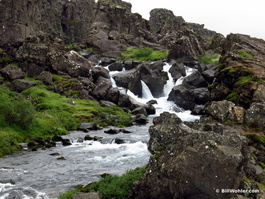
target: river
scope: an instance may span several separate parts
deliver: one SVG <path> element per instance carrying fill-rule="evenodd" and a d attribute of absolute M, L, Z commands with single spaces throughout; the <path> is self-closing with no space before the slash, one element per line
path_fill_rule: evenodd
<path fill-rule="evenodd" d="M 176 105 L 172 102 L 166 100 L 170 91 L 174 86 L 182 83 L 183 77 L 175 83 L 169 73 L 169 79 L 164 88 L 164 96 L 155 99 L 146 85 L 142 81 L 143 93 L 143 98 L 140 99 L 132 93 L 128 92 L 129 95 L 140 102 L 145 103 L 151 99 L 154 99 L 159 103 L 155 105 L 157 113 L 148 117 L 149 123 L 145 125 L 134 125 L 125 129 L 132 133 L 121 133 L 114 135 L 110 135 L 103 132 L 114 127 L 110 127 L 105 129 L 94 131 L 90 131 L 89 135 L 103 137 L 102 141 L 84 141 L 83 139 L 87 133 L 79 131 L 73 131 L 68 135 L 62 137 L 67 138 L 71 140 L 72 146 L 62 146 L 59 142 L 56 147 L 44 150 L 30 151 L 26 149 L 4 157 L 0 159 L 0 199 L 49 199 L 56 198 L 59 194 L 71 189 L 80 184 L 85 185 L 99 179 L 101 174 L 105 173 L 121 175 L 128 170 L 147 164 L 150 156 L 146 144 L 149 138 L 148 129 L 152 123 L 152 119 L 164 111 L 174 112 L 172 110 Z M 184 121 L 192 121 L 199 118 L 199 116 L 192 116 L 189 111 L 184 111 L 176 114 Z M 116 144 L 112 142 L 116 137 L 124 140 L 125 144 Z M 170 64 L 164 64 L 164 71 L 168 72 Z M 194 70 L 187 68 L 186 71 L 188 76 Z M 112 78 L 113 86 L 116 86 L 114 82 Z M 116 72 L 110 72 L 111 75 Z"/>

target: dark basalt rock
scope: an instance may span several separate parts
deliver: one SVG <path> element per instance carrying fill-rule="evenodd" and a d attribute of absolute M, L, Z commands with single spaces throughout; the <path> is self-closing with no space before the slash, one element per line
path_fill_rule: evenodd
<path fill-rule="evenodd" d="M 168 99 L 166 100 L 173 101 L 179 106 L 187 110 L 192 110 L 195 106 L 194 97 L 191 91 L 191 89 L 183 85 L 178 85 L 180 86 L 175 86 L 170 93 Z"/>
<path fill-rule="evenodd" d="M 135 117 L 134 122 L 138 123 L 139 124 L 144 124 L 148 123 L 148 121 L 147 117 L 143 114 L 137 114 Z"/>
<path fill-rule="evenodd" d="M 109 134 L 118 134 L 119 132 L 119 130 L 115 129 L 110 129 L 106 131 L 104 131 L 104 133 Z"/>
<path fill-rule="evenodd" d="M 170 72 L 172 76 L 174 81 L 175 81 L 181 77 L 184 76 L 186 76 L 186 72 L 185 67 L 183 63 L 174 63 L 169 70 L 169 72 Z"/>
<path fill-rule="evenodd" d="M 234 196 L 232 195 L 222 194 L 215 190 L 221 187 L 227 188 L 232 187 L 235 189 L 239 188 L 241 180 L 243 179 L 244 174 L 243 170 L 246 165 L 247 152 L 246 150 L 247 142 L 240 136 L 235 133 L 231 133 L 225 136 L 210 131 L 206 132 L 193 129 L 185 125 L 176 115 L 164 112 L 159 117 L 154 119 L 154 125 L 150 127 L 149 131 L 150 135 L 150 139 L 148 143 L 148 149 L 152 154 L 144 177 L 139 181 L 134 184 L 132 193 L 130 198 L 138 199 L 151 198 L 203 198 L 207 199 L 216 198 L 225 198 Z"/>
<path fill-rule="evenodd" d="M 68 146 L 72 145 L 71 141 L 68 139 L 63 139 L 62 142 L 63 147 L 64 146 Z"/>
<path fill-rule="evenodd" d="M 85 131 L 85 132 L 89 132 L 89 130 L 98 130 L 98 127 L 96 123 L 82 123 L 78 128 L 78 130 Z"/>

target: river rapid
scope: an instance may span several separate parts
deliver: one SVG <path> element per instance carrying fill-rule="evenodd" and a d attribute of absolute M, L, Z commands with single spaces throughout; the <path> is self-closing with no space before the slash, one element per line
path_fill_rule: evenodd
<path fill-rule="evenodd" d="M 170 73 L 168 73 L 169 79 L 164 88 L 164 95 L 159 98 L 154 98 L 149 89 L 142 81 L 143 93 L 143 99 L 139 98 L 129 91 L 126 93 L 141 103 L 145 103 L 151 99 L 155 99 L 158 103 L 154 105 L 156 109 L 157 113 L 148 117 L 149 121 L 146 125 L 136 125 L 124 128 L 132 133 L 122 133 L 110 135 L 103 132 L 113 127 L 111 127 L 87 133 L 80 131 L 72 131 L 70 134 L 62 137 L 71 140 L 72 146 L 63 146 L 58 142 L 56 147 L 44 150 L 30 151 L 25 147 L 22 151 L 4 157 L 0 159 L 0 199 L 50 199 L 57 198 L 59 194 L 64 192 L 70 189 L 74 189 L 76 185 L 85 185 L 99 179 L 101 174 L 105 173 L 121 175 L 128 170 L 148 164 L 150 154 L 147 149 L 147 143 L 149 139 L 148 129 L 152 122 L 153 118 L 164 111 L 174 112 L 175 104 L 166 100 L 171 89 L 175 86 L 182 83 L 183 77 L 174 83 Z M 190 114 L 190 110 L 176 113 L 183 121 L 192 121 L 199 118 L 199 116 L 194 116 Z M 101 141 L 83 141 L 86 134 L 103 137 Z M 122 144 L 116 144 L 113 140 L 118 137 L 126 142 Z M 164 71 L 168 72 L 170 65 L 166 63 L 164 66 Z M 191 74 L 194 69 L 186 68 L 187 75 Z M 111 76 L 117 72 L 110 72 Z M 113 86 L 116 86 L 114 81 L 112 78 Z"/>

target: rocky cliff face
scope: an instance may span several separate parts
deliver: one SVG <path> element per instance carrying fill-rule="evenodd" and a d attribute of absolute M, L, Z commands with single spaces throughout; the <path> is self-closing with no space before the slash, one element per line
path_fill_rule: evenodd
<path fill-rule="evenodd" d="M 188 24 L 180 17 L 175 17 L 171 11 L 163 9 L 156 9 L 151 12 L 150 22 L 144 19 L 138 14 L 131 14 L 131 4 L 121 1 L 99 1 L 96 4 L 94 0 L 87 0 L 83 1 L 79 0 L 70 1 L 66 0 L 58 1 L 52 1 L 44 0 L 38 1 L 30 0 L 16 1 L 2 0 L 0 6 L 0 22 L 1 26 L 0 33 L 1 37 L 0 42 L 0 46 L 4 47 L 9 44 L 15 44 L 19 45 L 19 42 L 28 41 L 36 43 L 43 42 L 62 42 L 66 43 L 79 42 L 107 56 L 114 57 L 118 57 L 120 52 L 129 46 L 148 46 L 156 48 L 170 48 L 178 43 L 178 46 L 187 46 L 186 50 L 191 51 L 192 58 L 199 54 L 203 54 L 206 43 L 214 37 L 215 32 L 206 30 L 200 25 Z M 174 57 L 184 56 L 188 53 L 180 54 Z M 179 44 L 184 41 L 184 44 Z"/>

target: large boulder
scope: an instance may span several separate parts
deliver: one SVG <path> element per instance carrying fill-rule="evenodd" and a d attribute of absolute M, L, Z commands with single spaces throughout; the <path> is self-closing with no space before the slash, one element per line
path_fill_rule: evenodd
<path fill-rule="evenodd" d="M 72 77 L 80 77 L 78 76 L 85 77 L 90 77 L 91 75 L 91 69 L 92 65 L 91 62 L 84 58 L 76 52 L 74 51 L 66 52 L 57 48 L 55 48 L 55 49 L 49 52 L 50 61 L 52 69 L 58 73 L 62 72 L 68 74 Z"/>
<path fill-rule="evenodd" d="M 186 76 L 186 71 L 185 67 L 183 63 L 174 63 L 169 70 L 169 71 L 171 74 L 174 81 L 176 82 L 176 80 L 183 76 Z"/>
<path fill-rule="evenodd" d="M 187 110 L 193 110 L 193 109 L 195 106 L 194 97 L 192 93 L 190 88 L 184 85 L 178 85 L 173 88 L 170 93 L 167 100 L 170 101 L 174 101 L 175 103 L 176 104 L 182 108 L 186 109 Z"/>
<path fill-rule="evenodd" d="M 203 77 L 198 71 L 193 72 L 191 75 L 190 75 L 184 78 L 186 79 L 183 80 L 183 84 L 187 84 L 196 88 L 201 87 L 207 87 L 208 85 L 208 84 Z"/>
<path fill-rule="evenodd" d="M 163 92 L 164 86 L 166 83 L 167 74 L 164 74 L 163 70 L 162 72 L 163 63 L 158 63 L 160 64 L 160 68 L 155 68 L 158 67 L 156 63 L 156 65 L 152 65 L 148 63 L 142 63 L 144 64 L 140 64 L 137 69 L 139 70 L 141 80 L 147 85 L 151 92 L 154 97 L 161 97 L 161 95 Z M 154 68 L 152 71 L 151 67 Z M 157 67 L 154 67 L 155 66 Z"/>
<path fill-rule="evenodd" d="M 141 84 L 139 71 L 135 69 L 131 69 L 133 70 L 130 70 L 115 74 L 113 77 L 117 86 L 122 87 L 128 89 L 136 95 L 140 97 L 142 97 L 142 86 Z"/>
<path fill-rule="evenodd" d="M 20 70 L 22 69 L 18 67 L 13 65 L 7 65 L 7 66 L 1 69 L 0 72 L 3 77 L 8 80 L 22 79 L 24 78 L 24 74 L 22 70 Z"/>
<path fill-rule="evenodd" d="M 29 88 L 37 85 L 37 83 L 35 82 L 30 81 L 22 79 L 17 79 L 13 81 L 12 80 L 12 84 L 14 88 L 14 90 L 15 90 L 19 92 L 21 92 Z"/>
<path fill-rule="evenodd" d="M 158 118 L 154 118 L 154 125 L 150 127 L 149 131 L 150 135 L 150 139 L 148 143 L 148 148 L 152 155 L 149 161 L 145 175 L 141 180 L 135 183 L 132 191 L 131 198 L 137 199 L 156 198 L 164 199 L 171 198 L 201 198 L 208 199 L 217 198 L 222 199 L 231 198 L 234 194 L 226 194 L 220 193 L 221 189 L 238 189 L 243 178 L 244 174 L 243 170 L 246 164 L 245 161 L 247 157 L 246 146 L 246 141 L 240 136 L 235 133 L 231 133 L 225 136 L 216 133 L 212 131 L 205 132 L 193 129 L 185 125 L 176 115 L 164 112 Z"/>
<path fill-rule="evenodd" d="M 107 79 L 103 77 L 99 77 L 97 81 L 95 83 L 96 86 L 92 93 L 95 98 L 99 100 L 105 100 L 107 96 L 109 90 L 112 86 L 112 84 L 110 80 L 111 79 Z"/>

